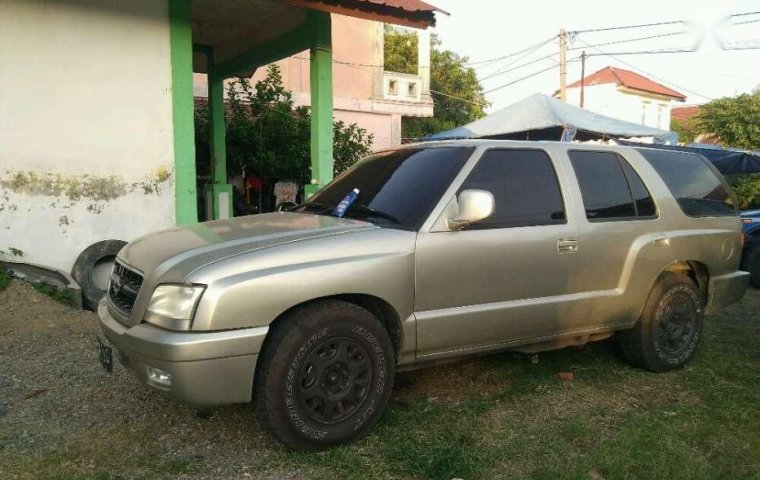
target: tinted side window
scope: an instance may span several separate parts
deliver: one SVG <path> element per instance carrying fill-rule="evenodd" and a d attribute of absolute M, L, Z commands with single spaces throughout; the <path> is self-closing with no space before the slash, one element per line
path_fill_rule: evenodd
<path fill-rule="evenodd" d="M 495 210 L 491 217 L 472 226 L 471 229 L 495 228 L 553 224 L 566 222 L 564 205 L 557 177 L 550 158 L 546 152 L 540 150 L 490 149 L 485 152 L 465 182 L 461 189 L 483 189 L 491 192 L 495 199 Z"/>
<path fill-rule="evenodd" d="M 720 178 L 716 170 L 702 157 L 694 154 L 650 149 L 637 149 L 649 162 L 658 173 L 676 199 L 685 214 L 691 216 L 727 216 L 736 215 L 736 210 L 733 204 L 728 188 Z"/>
<path fill-rule="evenodd" d="M 587 217 L 591 221 L 598 220 L 623 218 L 636 216 L 636 211 L 626 178 L 617 155 L 611 152 L 577 151 L 570 151 L 568 153 L 580 187 Z"/>
<path fill-rule="evenodd" d="M 655 205 L 650 193 L 639 176 L 625 159 L 620 159 L 621 164 L 627 178 L 638 216 L 643 217 L 653 217 L 657 214 Z"/>

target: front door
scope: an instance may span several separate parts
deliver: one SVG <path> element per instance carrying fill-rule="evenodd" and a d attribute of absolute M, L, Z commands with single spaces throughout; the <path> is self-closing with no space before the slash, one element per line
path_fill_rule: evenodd
<path fill-rule="evenodd" d="M 581 289 L 575 276 L 579 247 L 575 223 L 568 219 L 562 192 L 556 171 L 556 167 L 547 151 L 539 149 L 493 148 L 485 151 L 459 190 L 478 189 L 490 191 L 495 197 L 495 211 L 489 218 L 461 231 L 439 231 L 419 232 L 416 251 L 416 310 L 419 356 L 445 356 L 463 349 L 484 350 L 523 340 L 553 335 L 571 328 L 572 309 Z"/>

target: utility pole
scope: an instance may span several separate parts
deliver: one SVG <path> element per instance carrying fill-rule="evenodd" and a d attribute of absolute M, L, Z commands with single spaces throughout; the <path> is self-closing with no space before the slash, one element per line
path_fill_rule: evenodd
<path fill-rule="evenodd" d="M 567 63 L 567 33 L 565 29 L 561 29 L 559 34 L 560 54 L 560 100 L 566 101 L 566 85 Z"/>
<path fill-rule="evenodd" d="M 580 108 L 584 108 L 584 104 L 585 82 L 585 67 L 586 55 L 584 50 L 581 55 L 581 77 L 580 104 Z"/>

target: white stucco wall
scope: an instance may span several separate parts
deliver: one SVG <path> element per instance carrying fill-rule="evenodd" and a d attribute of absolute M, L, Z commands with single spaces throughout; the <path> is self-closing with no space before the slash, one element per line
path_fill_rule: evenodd
<path fill-rule="evenodd" d="M 106 239 L 132 240 L 141 234 L 174 225 L 173 149 L 170 46 L 166 0 L 1 0 L 0 5 L 0 249 L 8 254 L 10 247 L 24 251 L 23 260 L 69 271 L 79 253 L 92 243 Z"/>
<path fill-rule="evenodd" d="M 666 130 L 670 130 L 670 120 L 671 102 L 657 97 L 623 91 L 614 84 L 603 84 L 585 87 L 584 108 L 593 112 L 635 123 L 649 126 Z M 567 89 L 567 102 L 576 106 L 580 106 L 580 87 Z"/>

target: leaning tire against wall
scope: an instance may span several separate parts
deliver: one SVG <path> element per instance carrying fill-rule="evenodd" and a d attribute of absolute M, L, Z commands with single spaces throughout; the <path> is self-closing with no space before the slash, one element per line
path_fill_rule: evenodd
<path fill-rule="evenodd" d="M 665 273 L 654 286 L 640 319 L 634 328 L 616 333 L 616 337 L 626 359 L 635 366 L 656 372 L 662 372 L 680 368 L 690 361 L 695 352 L 702 333 L 704 312 L 698 289 L 692 280 L 686 274 Z"/>
<path fill-rule="evenodd" d="M 294 308 L 274 325 L 259 357 L 254 390 L 254 399 L 259 416 L 275 437 L 288 446 L 301 450 L 318 450 L 337 444 L 354 440 L 368 431 L 375 425 L 385 408 L 391 392 L 395 369 L 395 355 L 389 334 L 377 318 L 368 311 L 354 304 L 336 300 L 330 300 Z"/>
<path fill-rule="evenodd" d="M 94 274 L 97 268 L 102 268 L 103 263 L 112 264 L 118 253 L 127 243 L 120 240 L 104 240 L 91 245 L 81 252 L 74 264 L 71 274 L 74 279 L 79 283 L 82 292 L 83 306 L 86 309 L 95 311 L 99 302 L 104 296 L 106 292 L 107 284 L 100 283 Z"/>

